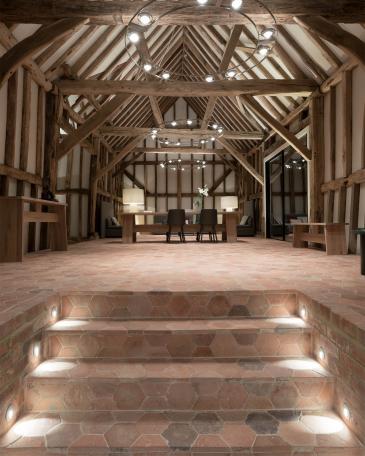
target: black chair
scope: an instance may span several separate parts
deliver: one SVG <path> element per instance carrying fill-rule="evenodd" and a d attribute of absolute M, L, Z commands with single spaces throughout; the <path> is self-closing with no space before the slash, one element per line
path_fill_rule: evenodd
<path fill-rule="evenodd" d="M 179 235 L 181 242 L 185 242 L 184 226 L 185 224 L 185 209 L 172 209 L 168 211 L 167 223 L 168 225 L 168 231 L 166 234 L 166 241 L 170 243 L 171 235 L 175 233 Z"/>
<path fill-rule="evenodd" d="M 209 238 L 211 242 L 218 242 L 216 231 L 216 227 L 218 219 L 217 210 L 215 209 L 202 209 L 200 215 L 200 229 L 197 235 L 197 241 L 202 243 L 204 233 L 209 234 Z"/>

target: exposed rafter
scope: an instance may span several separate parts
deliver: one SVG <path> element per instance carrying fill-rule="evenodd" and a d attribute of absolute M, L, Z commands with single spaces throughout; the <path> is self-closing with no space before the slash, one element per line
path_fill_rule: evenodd
<path fill-rule="evenodd" d="M 66 95 L 91 94 L 103 95 L 123 93 L 128 93 L 146 96 L 199 97 L 206 96 L 233 96 L 245 94 L 254 95 L 273 95 L 278 94 L 285 95 L 290 94 L 304 96 L 308 96 L 318 87 L 313 81 L 307 80 L 284 80 L 268 79 L 262 80 L 259 79 L 255 80 L 230 80 L 207 82 L 169 81 L 170 82 L 151 81 L 147 82 L 141 81 L 107 81 L 91 80 L 77 81 L 65 80 L 57 81 L 56 83 L 61 92 Z"/>
<path fill-rule="evenodd" d="M 0 20 L 12 23 L 45 23 L 67 17 L 80 17 L 89 18 L 93 22 L 99 24 L 111 24 L 126 23 L 135 12 L 145 4 L 142 0 L 131 2 L 127 0 L 110 0 L 106 2 L 102 0 L 65 0 L 61 2 L 56 0 L 44 0 L 40 3 L 33 0 L 0 0 Z M 265 5 L 273 12 L 280 23 L 293 23 L 293 16 L 310 15 L 315 11 L 317 15 L 324 16 L 335 22 L 365 22 L 365 12 L 363 6 L 363 0 L 353 0 L 349 2 L 345 0 L 339 0 L 335 2 L 312 0 L 265 0 Z M 202 10 L 198 16 L 195 11 L 179 13 L 163 18 L 162 23 L 185 25 L 189 23 L 232 24 L 240 20 L 245 24 L 249 21 L 243 17 L 239 19 L 228 12 L 225 15 L 221 8 L 217 8 L 215 12 L 211 10 L 206 12 Z M 245 11 L 258 23 L 272 23 L 272 18 L 262 10 L 257 2 L 246 0 Z M 166 10 L 163 2 L 156 2 L 150 10 L 154 15 Z M 192 4 L 187 0 L 180 0 L 180 4 Z"/>
<path fill-rule="evenodd" d="M 29 37 L 19 42 L 6 52 L 0 59 L 0 88 L 16 70 L 21 65 L 29 60 L 29 59 L 46 45 L 59 38 L 68 34 L 69 34 L 70 30 L 76 30 L 88 20 L 79 18 L 77 19 L 62 19 L 52 24 L 42 27 Z"/>

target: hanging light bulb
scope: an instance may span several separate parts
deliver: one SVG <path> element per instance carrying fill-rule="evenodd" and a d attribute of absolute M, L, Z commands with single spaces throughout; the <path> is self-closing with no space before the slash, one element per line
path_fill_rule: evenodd
<path fill-rule="evenodd" d="M 167 145 L 169 144 L 169 141 L 167 140 L 165 140 L 164 144 Z"/>
<path fill-rule="evenodd" d="M 152 22 L 152 15 L 147 12 L 140 12 L 142 13 L 138 14 L 138 19 L 139 23 L 143 26 L 147 26 L 151 24 Z"/>
<path fill-rule="evenodd" d="M 211 75 L 206 75 L 205 80 L 207 82 L 212 82 L 214 81 L 214 77 Z"/>
<path fill-rule="evenodd" d="M 143 67 L 144 69 L 144 71 L 149 72 L 151 71 L 152 67 L 153 66 L 149 63 L 145 63 Z"/>
<path fill-rule="evenodd" d="M 241 1 L 243 0 L 233 0 L 231 3 L 231 5 L 232 9 L 237 10 L 241 8 L 243 2 Z"/>
<path fill-rule="evenodd" d="M 194 122 L 192 120 L 188 119 L 187 119 L 186 123 L 188 124 L 186 125 L 190 125 Z"/>
<path fill-rule="evenodd" d="M 139 42 L 140 38 L 139 34 L 136 32 L 131 32 L 128 36 L 129 41 L 134 44 Z"/>
<path fill-rule="evenodd" d="M 221 127 L 219 127 L 217 131 L 218 131 L 219 134 L 223 133 L 223 128 Z"/>
<path fill-rule="evenodd" d="M 152 134 L 157 135 L 158 131 L 156 128 L 153 128 L 151 131 Z"/>
<path fill-rule="evenodd" d="M 203 139 L 201 139 L 200 142 L 201 144 L 205 144 L 206 141 Z"/>
<path fill-rule="evenodd" d="M 163 75 L 161 75 L 164 80 L 168 80 L 170 77 L 170 73 L 166 71 L 161 74 Z"/>
<path fill-rule="evenodd" d="M 208 0 L 197 0 L 197 3 L 200 5 L 205 5 L 206 4 Z"/>
<path fill-rule="evenodd" d="M 226 72 L 226 77 L 228 78 L 232 78 L 236 75 L 236 71 L 233 69 L 231 69 Z"/>
<path fill-rule="evenodd" d="M 178 160 L 179 164 L 181 161 L 180 157 Z"/>
<path fill-rule="evenodd" d="M 215 141 L 215 137 L 211 137 L 211 141 Z"/>
<path fill-rule="evenodd" d="M 262 37 L 268 40 L 270 40 L 274 35 L 276 30 L 272 27 L 265 27 L 267 28 L 263 29 L 261 33 Z"/>
<path fill-rule="evenodd" d="M 212 128 L 216 130 L 217 128 L 218 130 L 218 124 L 214 123 L 212 126 Z"/>
<path fill-rule="evenodd" d="M 177 123 L 174 119 L 171 123 L 171 126 L 175 127 L 177 124 Z"/>
<path fill-rule="evenodd" d="M 164 168 L 165 166 L 164 162 L 163 164 L 162 162 L 160 165 L 161 168 Z"/>
<path fill-rule="evenodd" d="M 262 56 L 267 56 L 270 50 L 270 47 L 266 45 L 259 45 L 257 49 L 258 53 Z"/>

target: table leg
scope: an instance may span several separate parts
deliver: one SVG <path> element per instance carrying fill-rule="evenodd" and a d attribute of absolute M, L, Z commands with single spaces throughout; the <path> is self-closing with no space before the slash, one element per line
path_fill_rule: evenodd
<path fill-rule="evenodd" d="M 122 214 L 121 219 L 122 230 L 123 230 L 122 242 L 126 244 L 131 244 L 133 243 L 135 239 L 134 232 L 134 222 L 135 218 L 134 214 Z"/>
<path fill-rule="evenodd" d="M 237 214 L 228 212 L 224 215 L 224 226 L 225 224 L 224 239 L 228 242 L 237 242 Z"/>

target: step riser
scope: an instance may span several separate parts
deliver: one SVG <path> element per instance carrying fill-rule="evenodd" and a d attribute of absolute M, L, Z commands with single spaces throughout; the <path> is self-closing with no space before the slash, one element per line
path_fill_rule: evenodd
<path fill-rule="evenodd" d="M 297 298 L 295 293 L 258 293 L 227 292 L 223 293 L 148 293 L 120 294 L 71 295 L 62 297 L 62 318 L 109 318 L 113 319 L 162 318 L 198 318 L 237 317 L 282 317 L 296 314 L 297 306 Z"/>
<path fill-rule="evenodd" d="M 76 358 L 87 358 L 94 357 L 111 358 L 116 357 L 132 359 L 170 358 L 175 359 L 181 358 L 218 357 L 227 358 L 273 356 L 294 356 L 309 355 L 311 348 L 311 334 L 306 330 L 295 329 L 297 330 L 280 330 L 276 332 L 262 331 L 231 331 L 215 333 L 211 332 L 180 334 L 172 333 L 162 334 L 114 333 L 91 332 L 66 334 L 61 332 L 49 333 L 46 337 L 46 344 L 49 357 Z"/>
<path fill-rule="evenodd" d="M 167 410 L 252 410 L 285 409 L 320 410 L 328 409 L 333 404 L 334 382 L 330 379 L 319 378 L 285 381 L 245 381 L 194 379 L 190 381 L 164 381 L 158 380 L 122 381 L 90 381 L 86 379 L 78 381 L 56 381 L 52 379 L 37 381 L 28 380 L 25 386 L 25 404 L 27 411 L 63 411 L 142 410 L 146 411 Z"/>

